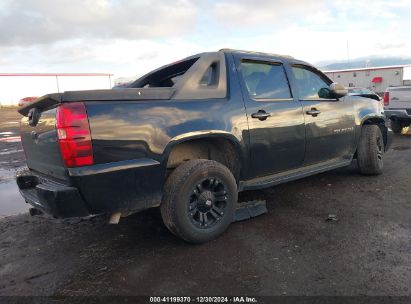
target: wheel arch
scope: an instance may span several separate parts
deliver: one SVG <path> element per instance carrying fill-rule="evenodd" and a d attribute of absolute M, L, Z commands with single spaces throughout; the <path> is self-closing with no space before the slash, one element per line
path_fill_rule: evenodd
<path fill-rule="evenodd" d="M 238 183 L 243 169 L 244 159 L 242 146 L 237 138 L 230 133 L 220 132 L 209 132 L 205 133 L 189 134 L 176 137 L 166 146 L 164 154 L 164 161 L 167 171 L 171 171 L 172 170 L 185 161 L 196 159 L 205 159 L 214 160 L 224 165 L 229 168 Z"/>

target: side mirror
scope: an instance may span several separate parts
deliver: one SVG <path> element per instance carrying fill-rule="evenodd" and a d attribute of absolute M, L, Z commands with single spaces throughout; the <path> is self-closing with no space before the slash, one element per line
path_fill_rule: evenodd
<path fill-rule="evenodd" d="M 331 99 L 335 97 L 335 94 L 331 92 L 332 91 L 328 88 L 321 88 L 318 92 L 318 96 L 323 99 Z"/>
<path fill-rule="evenodd" d="M 332 83 L 329 88 L 330 88 L 331 93 L 333 93 L 336 97 L 337 98 L 343 97 L 347 95 L 348 91 L 345 87 L 338 83 Z"/>

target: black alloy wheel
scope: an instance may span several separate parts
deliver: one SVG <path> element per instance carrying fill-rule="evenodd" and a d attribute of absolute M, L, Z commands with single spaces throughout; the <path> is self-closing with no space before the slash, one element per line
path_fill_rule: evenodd
<path fill-rule="evenodd" d="M 219 222 L 224 216 L 227 203 L 228 197 L 225 185 L 221 180 L 214 178 L 208 178 L 197 184 L 194 188 L 187 207 L 188 209 L 188 216 L 193 224 L 202 229 L 207 229 L 211 228 Z"/>

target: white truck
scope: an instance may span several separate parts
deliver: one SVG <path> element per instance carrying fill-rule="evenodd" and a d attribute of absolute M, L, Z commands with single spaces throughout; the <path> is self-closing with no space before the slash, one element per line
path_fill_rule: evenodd
<path fill-rule="evenodd" d="M 387 118 L 389 118 L 391 122 L 391 127 L 394 133 L 400 134 L 398 133 L 406 134 L 411 124 L 411 86 L 398 86 L 396 87 L 388 87 L 384 94 L 384 110 Z"/>

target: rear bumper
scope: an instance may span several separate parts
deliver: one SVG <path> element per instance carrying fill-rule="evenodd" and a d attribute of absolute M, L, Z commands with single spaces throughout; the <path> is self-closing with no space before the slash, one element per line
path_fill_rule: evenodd
<path fill-rule="evenodd" d="M 151 159 L 134 159 L 136 160 L 122 161 L 68 169 L 69 181 L 61 182 L 39 174 L 31 170 L 18 171 L 16 180 L 21 194 L 27 202 L 35 208 L 40 210 L 57 218 L 80 217 L 95 214 L 119 212 L 126 214 L 160 205 L 161 200 L 164 171 L 159 162 Z"/>
<path fill-rule="evenodd" d="M 386 109 L 384 111 L 387 118 L 394 119 L 394 118 L 410 120 L 411 122 L 411 109 Z"/>
<path fill-rule="evenodd" d="M 26 201 L 35 208 L 53 216 L 57 218 L 74 217 L 80 217 L 89 215 L 90 213 L 77 188 L 68 186 L 57 182 L 45 179 L 29 170 L 18 171 L 16 180 L 21 194 Z"/>

